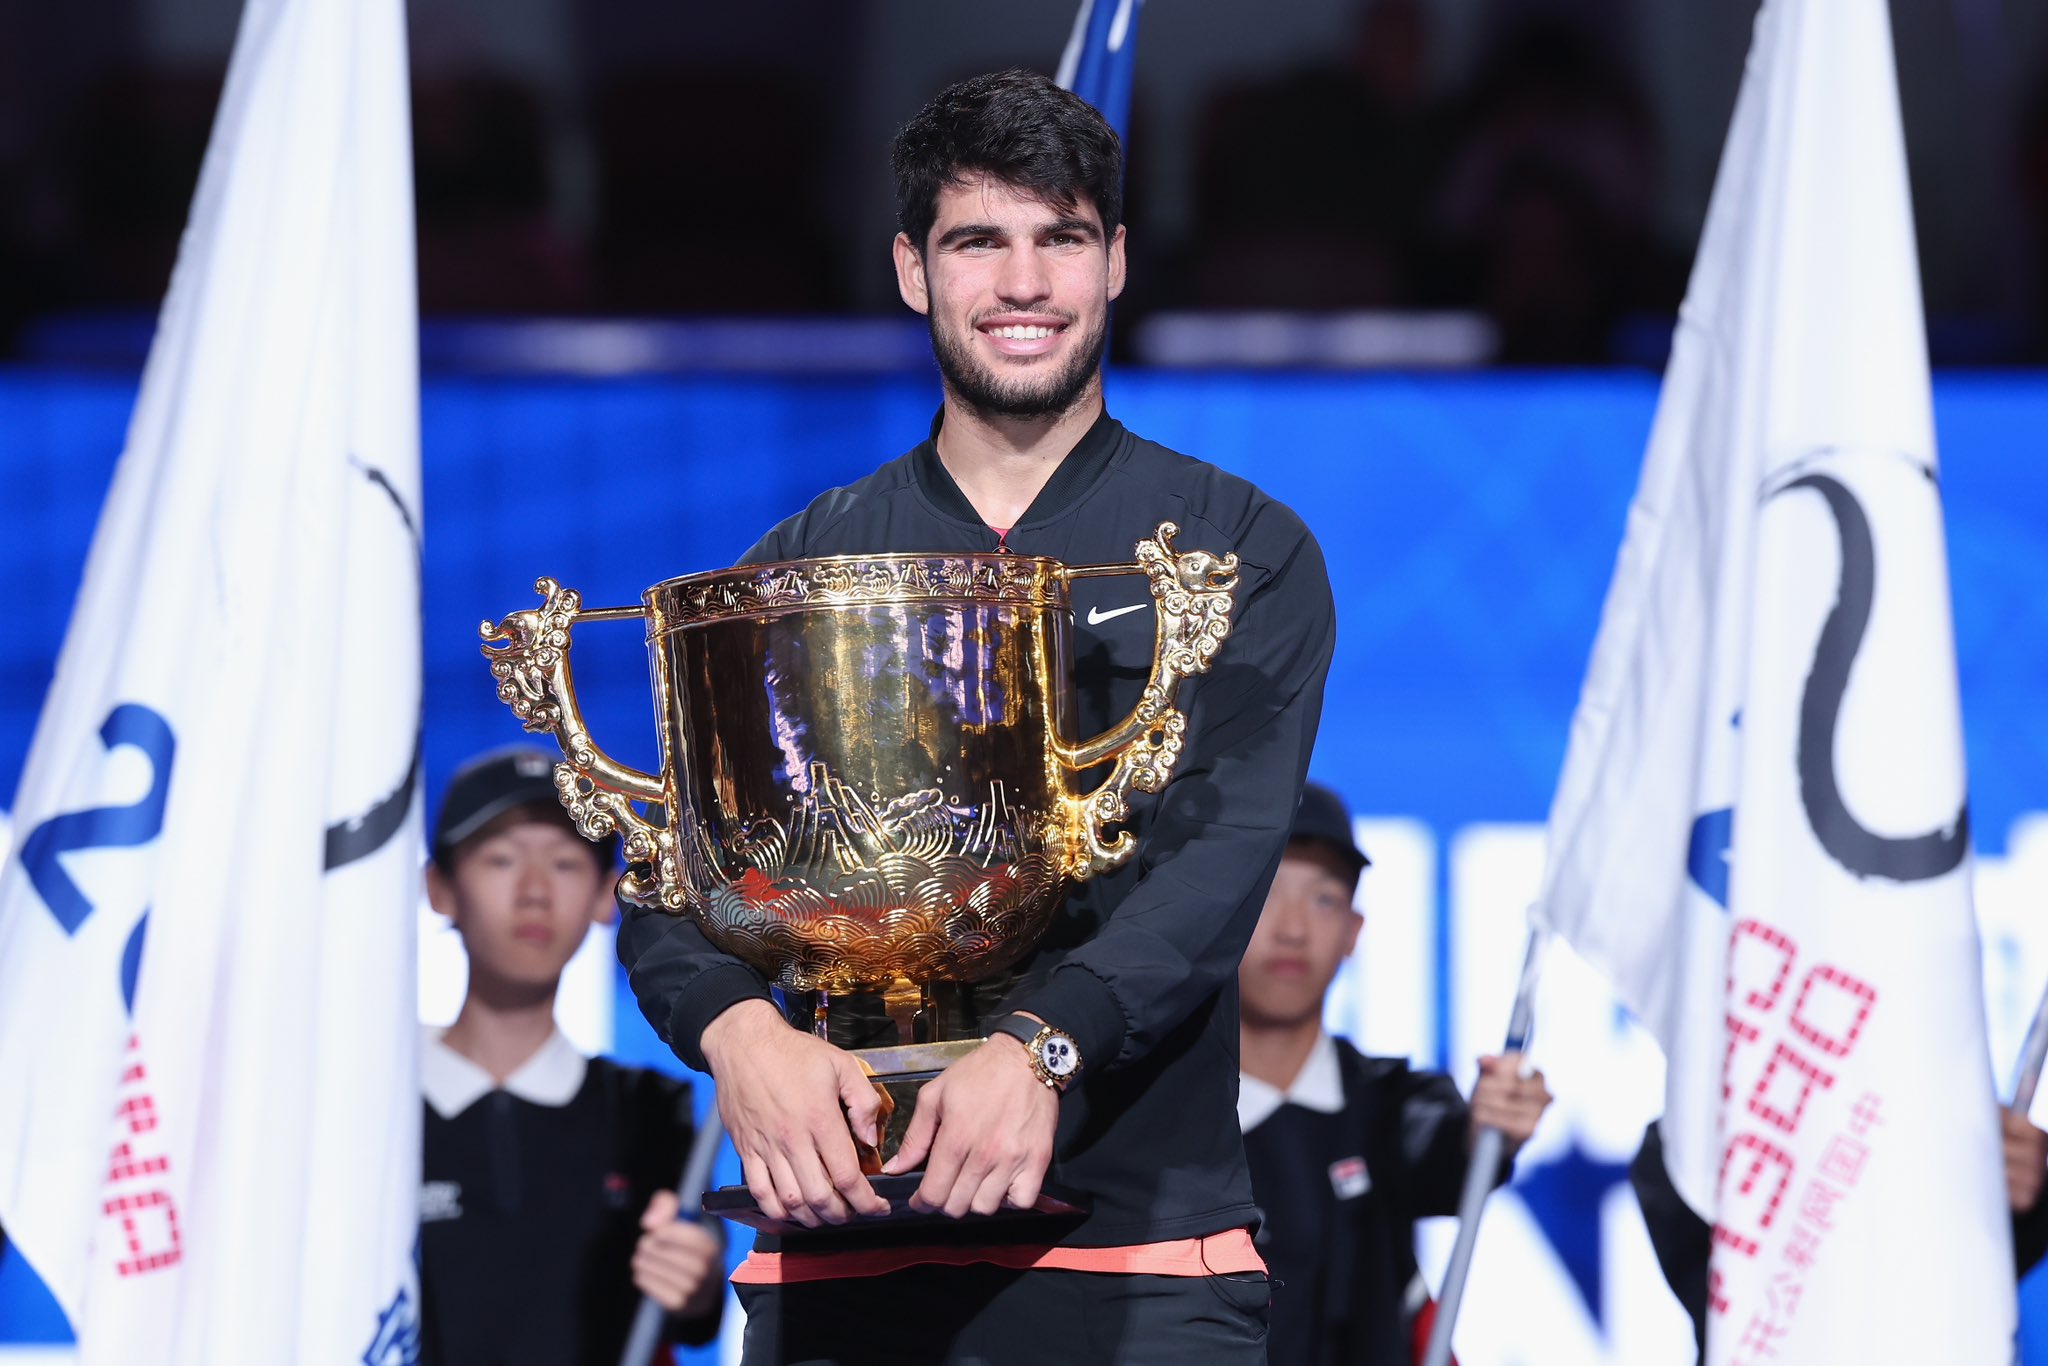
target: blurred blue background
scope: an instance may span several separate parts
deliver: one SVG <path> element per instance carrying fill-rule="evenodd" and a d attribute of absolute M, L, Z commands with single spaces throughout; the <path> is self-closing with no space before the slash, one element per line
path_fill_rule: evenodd
<path fill-rule="evenodd" d="M 1448 376 L 1131 372 L 1111 374 L 1110 409 L 1136 431 L 1245 475 L 1299 510 L 1325 546 L 1340 604 L 1340 640 L 1314 769 L 1363 812 L 1413 817 L 1445 844 L 1467 825 L 1543 820 L 1655 403 L 1656 378 L 1632 372 L 1509 372 Z M 530 604 L 541 573 L 581 590 L 588 605 L 630 603 L 655 579 L 730 563 L 763 530 L 827 486 L 853 480 L 923 436 L 938 394 L 929 375 L 841 378 L 693 376 L 625 380 L 429 379 L 423 393 L 428 810 L 455 764 L 472 752 L 517 738 L 476 648 L 478 622 Z M 2038 434 L 2048 429 L 2048 376 L 1947 373 L 1936 390 L 1976 830 L 1984 853 L 1997 855 L 2015 818 L 2048 808 L 2048 596 L 2048 482 Z M 60 645 L 92 530 L 136 392 L 133 376 L 0 369 L 0 568 L 12 605 L 0 644 L 0 792 L 11 796 Z M 579 685 L 596 734 L 620 758 L 649 768 L 657 764 L 644 651 L 633 627 L 587 626 L 577 638 Z M 16 1258 L 0 1267 L 0 1342 L 62 1342 L 65 1329 Z M 1582 1238 L 1594 1215 L 1569 1188 L 1531 1201 L 1560 1248 Z M 630 1059 L 676 1068 L 621 991 L 616 1051 Z M 2027 1360 L 2048 1363 L 2048 1281 L 2034 1280 Z M 1436 1059 L 1446 1056 L 1453 961 L 1438 951 Z"/>

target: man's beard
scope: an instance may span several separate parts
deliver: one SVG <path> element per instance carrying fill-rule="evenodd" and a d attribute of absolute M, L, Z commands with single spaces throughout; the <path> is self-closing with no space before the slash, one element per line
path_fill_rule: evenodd
<path fill-rule="evenodd" d="M 1071 410 L 1098 372 L 1106 341 L 1107 309 L 1100 320 L 1059 369 L 1046 376 L 1038 366 L 1011 377 L 1001 376 L 993 367 L 980 363 L 971 350 L 971 337 L 963 338 L 942 330 L 935 315 L 928 318 L 934 354 L 947 387 L 981 417 L 1053 419 Z"/>

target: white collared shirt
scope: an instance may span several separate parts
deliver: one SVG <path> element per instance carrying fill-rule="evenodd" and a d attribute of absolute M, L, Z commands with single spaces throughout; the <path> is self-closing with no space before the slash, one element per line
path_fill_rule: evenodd
<path fill-rule="evenodd" d="M 487 1071 L 445 1043 L 445 1028 L 429 1027 L 423 1033 L 420 1067 L 421 1089 L 428 1104 L 444 1119 L 453 1119 L 499 1086 Z M 564 1106 L 580 1091 L 587 1069 L 587 1061 L 558 1029 L 504 1082 L 503 1090 L 530 1103 L 552 1107 Z"/>
<path fill-rule="evenodd" d="M 1237 1107 L 1241 1131 L 1248 1132 L 1267 1119 L 1284 1104 L 1294 1104 L 1325 1114 L 1339 1114 L 1344 1108 L 1342 1079 L 1334 1041 L 1326 1032 L 1320 1031 L 1298 1074 L 1284 1091 L 1248 1074 L 1241 1073 Z"/>

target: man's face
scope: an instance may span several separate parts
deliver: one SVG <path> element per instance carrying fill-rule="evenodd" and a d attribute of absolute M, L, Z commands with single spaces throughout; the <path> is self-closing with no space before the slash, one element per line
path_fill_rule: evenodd
<path fill-rule="evenodd" d="M 515 818 L 485 831 L 456 850 L 451 867 L 429 869 L 428 888 L 431 901 L 462 936 L 470 964 L 472 988 L 526 995 L 552 991 L 593 921 L 607 919 L 611 911 L 611 879 L 600 866 L 590 844 L 557 822 Z"/>
<path fill-rule="evenodd" d="M 1122 292 L 1125 269 L 1123 228 L 1106 240 L 1099 213 L 1084 197 L 1065 210 L 982 174 L 941 189 L 934 225 L 923 251 L 899 233 L 894 248 L 900 290 L 907 305 L 928 317 L 936 357 L 948 386 L 959 398 L 985 416 L 1054 418 L 1072 409 L 1097 383 L 1111 302 Z"/>
<path fill-rule="evenodd" d="M 1344 857 L 1316 843 L 1300 842 L 1287 847 L 1240 968 L 1242 1013 L 1246 1023 L 1271 1027 L 1299 1024 L 1320 1017 L 1323 998 L 1341 962 L 1352 951 L 1364 918 L 1351 905 L 1355 879 Z"/>

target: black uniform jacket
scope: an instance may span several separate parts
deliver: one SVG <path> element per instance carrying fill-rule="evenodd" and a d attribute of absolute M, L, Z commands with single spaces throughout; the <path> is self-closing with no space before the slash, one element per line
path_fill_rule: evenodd
<path fill-rule="evenodd" d="M 565 1105 L 540 1104 L 494 1089 L 451 1118 L 425 1106 L 420 1267 L 422 1292 L 421 1353 L 422 1366 L 616 1366 L 641 1296 L 632 1281 L 631 1258 L 641 1234 L 640 1218 L 654 1192 L 674 1189 L 693 1137 L 688 1086 L 657 1073 L 591 1058 L 581 1085 Z M 665 1337 L 700 1344 L 717 1333 L 717 1310 L 694 1321 L 669 1320 Z"/>
<path fill-rule="evenodd" d="M 1269 1353 L 1274 1366 L 1412 1366 L 1416 1285 L 1415 1224 L 1421 1217 L 1456 1214 L 1468 1163 L 1470 1109 L 1448 1075 L 1414 1070 L 1402 1059 L 1364 1056 L 1341 1037 L 1336 1043 L 1345 1106 L 1339 1115 L 1321 1116 L 1286 1104 L 1247 1135 L 1255 1190 L 1266 1221 L 1259 1239 L 1276 1276 Z M 1317 1230 L 1307 1241 L 1293 1234 L 1309 1228 Z M 1498 1179 L 1507 1180 L 1512 1166 L 1504 1162 Z"/>
<path fill-rule="evenodd" d="M 1336 625 L 1322 552 L 1298 516 L 1244 480 L 1135 436 L 1105 413 L 1059 466 L 1018 524 L 1001 537 L 980 520 L 937 456 L 933 437 L 854 485 L 830 491 L 765 536 L 747 562 L 846 554 L 1012 551 L 1076 564 L 1129 562 L 1135 545 L 1167 520 L 1180 526 L 1176 547 L 1239 555 L 1241 576 L 1231 634 L 1209 672 L 1182 691 L 1188 742 L 1166 791 L 1132 796 L 1137 854 L 1121 868 L 1076 887 L 1036 952 L 1015 970 L 1004 1004 L 1031 1011 L 1073 1035 L 1083 1056 L 1082 1079 L 1063 1095 L 1050 1180 L 1089 1194 L 1094 1212 L 1063 1232 L 1070 1246 L 1114 1246 L 1201 1235 L 1249 1224 L 1255 1215 L 1235 1114 L 1237 1030 L 1236 970 L 1281 855 L 1314 740 Z M 704 1068 L 699 1035 L 714 1016 L 739 1001 L 770 994 L 757 972 L 713 948 L 691 920 L 629 912 L 618 947 L 647 1018 L 687 1064 Z M 1150 596 L 1141 577 L 1078 579 L 1073 590 L 1077 736 L 1103 732 L 1132 712 L 1150 672 L 1155 621 Z"/>

